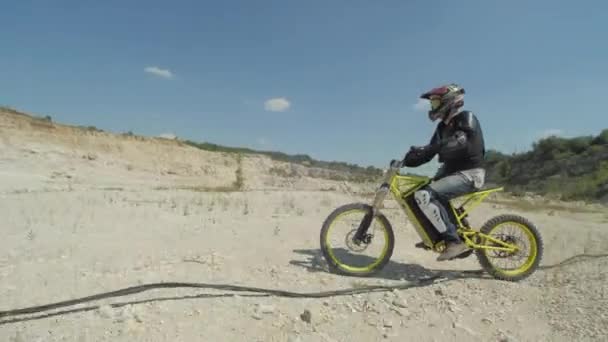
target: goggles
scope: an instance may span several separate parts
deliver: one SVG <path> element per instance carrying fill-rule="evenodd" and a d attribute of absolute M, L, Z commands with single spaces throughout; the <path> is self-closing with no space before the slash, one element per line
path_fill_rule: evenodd
<path fill-rule="evenodd" d="M 430 104 L 431 110 L 435 110 L 441 106 L 441 99 L 438 97 L 434 97 L 436 98 L 430 98 Z"/>

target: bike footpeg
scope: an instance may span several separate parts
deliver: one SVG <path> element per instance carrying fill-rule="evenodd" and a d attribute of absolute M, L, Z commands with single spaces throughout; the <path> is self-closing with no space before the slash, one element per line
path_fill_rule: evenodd
<path fill-rule="evenodd" d="M 427 250 L 431 250 L 430 249 L 426 244 L 423 243 L 425 242 L 419 242 L 414 245 L 416 246 L 414 247 L 423 249 Z"/>

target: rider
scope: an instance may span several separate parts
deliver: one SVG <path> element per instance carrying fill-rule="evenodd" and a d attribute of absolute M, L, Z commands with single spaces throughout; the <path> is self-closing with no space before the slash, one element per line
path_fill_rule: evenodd
<path fill-rule="evenodd" d="M 429 119 L 433 121 L 440 120 L 429 144 L 421 147 L 412 146 L 410 150 L 405 156 L 402 162 L 404 166 L 415 167 L 429 162 L 438 154 L 441 166 L 429 185 L 415 192 L 415 198 L 421 209 L 442 235 L 446 243 L 446 248 L 437 259 L 439 261 L 448 260 L 462 254 L 469 249 L 456 233 L 456 226 L 450 219 L 447 212 L 447 204 L 450 199 L 475 191 L 483 186 L 485 179 L 485 171 L 482 166 L 485 153 L 484 139 L 479 121 L 471 111 L 460 110 L 464 103 L 465 89 L 454 83 L 429 90 L 419 97 L 430 101 Z"/>

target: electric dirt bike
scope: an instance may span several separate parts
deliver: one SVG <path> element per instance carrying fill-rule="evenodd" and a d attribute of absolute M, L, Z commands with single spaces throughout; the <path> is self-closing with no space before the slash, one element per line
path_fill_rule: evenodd
<path fill-rule="evenodd" d="M 401 163 L 392 163 L 376 192 L 372 203 L 351 203 L 336 208 L 324 221 L 320 235 L 321 249 L 331 271 L 339 274 L 355 276 L 369 276 L 378 272 L 387 264 L 393 253 L 395 242 L 394 232 L 390 222 L 381 211 L 385 198 L 390 193 L 411 222 L 421 240 L 415 246 L 430 251 L 441 253 L 446 246 L 439 232 L 421 211 L 414 197 L 415 192 L 430 183 L 432 179 L 428 177 L 403 175 L 398 170 L 403 167 Z M 498 187 L 470 193 L 451 200 L 445 204 L 451 220 L 456 224 L 458 234 L 470 249 L 456 258 L 465 258 L 475 253 L 482 269 L 495 278 L 510 281 L 518 281 L 528 277 L 538 268 L 543 252 L 543 243 L 541 235 L 535 225 L 526 218 L 516 215 L 499 215 L 490 219 L 479 229 L 472 228 L 467 219 L 469 212 L 489 195 L 504 188 Z M 341 220 L 345 220 L 347 233 L 332 242 L 330 235 Z M 375 257 L 362 254 L 373 250 L 377 240 L 381 240 Z M 512 265 L 504 265 L 500 262 L 512 262 Z M 345 243 L 345 247 L 336 246 L 341 242 Z"/>

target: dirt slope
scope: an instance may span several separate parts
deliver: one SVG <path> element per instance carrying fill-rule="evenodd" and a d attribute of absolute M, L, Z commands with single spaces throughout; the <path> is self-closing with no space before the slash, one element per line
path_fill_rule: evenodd
<path fill-rule="evenodd" d="M 360 287 L 364 285 L 413 285 L 409 289 L 319 298 L 292 298 L 231 291 L 227 289 L 160 289 L 94 301 L 39 314 L 0 317 L 0 341 L 457 341 L 602 341 L 608 334 L 608 294 L 606 258 L 601 256 L 608 251 L 608 212 L 602 207 L 578 207 L 567 210 L 540 207 L 530 211 L 501 204 L 482 204 L 473 214 L 472 221 L 477 227 L 494 215 L 510 212 L 524 215 L 536 223 L 545 239 L 546 251 L 542 269 L 522 283 L 499 282 L 465 270 L 479 270 L 476 258 L 438 263 L 434 254 L 413 248 L 417 236 L 401 212 L 390 207 L 385 210 L 395 229 L 397 242 L 393 259 L 379 275 L 366 279 L 338 276 L 327 272 L 318 249 L 320 224 L 334 208 L 348 202 L 369 200 L 356 194 L 366 190 L 351 184 L 312 177 L 305 168 L 284 177 L 276 169 L 293 167 L 261 157 L 244 157 L 240 163 L 235 156 L 201 151 L 170 140 L 121 136 L 83 130 L 9 113 L 0 113 L 0 214 L 3 218 L 0 246 L 0 311 L 29 307 L 151 283 L 184 282 L 238 285 L 304 293 Z M 195 190 L 233 186 L 240 164 L 245 191 L 228 192 Z M 440 274 L 434 283 L 420 283 L 421 279 Z"/>

